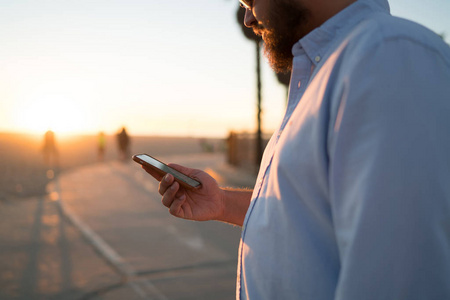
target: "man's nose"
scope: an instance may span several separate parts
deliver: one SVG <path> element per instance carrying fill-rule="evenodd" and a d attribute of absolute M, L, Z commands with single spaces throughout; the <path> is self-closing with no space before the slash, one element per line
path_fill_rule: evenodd
<path fill-rule="evenodd" d="M 257 21 L 254 15 L 253 14 L 252 10 L 247 9 L 245 10 L 244 25 L 247 27 L 251 28 L 253 24 L 257 22 Z"/>

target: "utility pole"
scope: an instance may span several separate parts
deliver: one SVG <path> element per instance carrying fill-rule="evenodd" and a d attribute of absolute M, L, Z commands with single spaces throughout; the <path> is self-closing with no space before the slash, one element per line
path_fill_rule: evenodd
<path fill-rule="evenodd" d="M 260 46 L 260 42 L 256 41 L 256 63 L 257 85 L 257 120 L 256 145 L 256 149 L 255 164 L 258 165 L 261 163 L 263 152 L 262 124 L 262 94 L 261 71 L 261 61 L 260 54 L 261 56 Z"/>
<path fill-rule="evenodd" d="M 257 97 L 256 116 L 257 126 L 255 142 L 255 165 L 259 167 L 262 157 L 263 150 L 262 131 L 262 110 L 261 106 L 262 100 L 262 95 L 261 88 L 262 90 L 261 75 L 261 63 L 260 44 L 262 40 L 260 36 L 255 35 L 252 29 L 248 28 L 244 25 L 245 9 L 238 7 L 237 16 L 237 20 L 240 26 L 245 37 L 255 43 L 256 47 L 256 58 L 257 92 Z"/>

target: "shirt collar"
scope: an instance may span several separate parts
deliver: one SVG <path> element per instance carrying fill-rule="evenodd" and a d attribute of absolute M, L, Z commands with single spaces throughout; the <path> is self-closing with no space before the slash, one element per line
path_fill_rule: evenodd
<path fill-rule="evenodd" d="M 319 27 L 315 29 L 296 43 L 293 47 L 292 51 L 293 57 L 306 53 L 310 60 L 316 65 L 320 62 L 322 58 L 327 52 L 333 41 L 344 33 L 348 31 L 368 15 L 375 12 L 379 12 L 390 13 L 390 8 L 387 0 L 358 0 L 328 20 Z"/>

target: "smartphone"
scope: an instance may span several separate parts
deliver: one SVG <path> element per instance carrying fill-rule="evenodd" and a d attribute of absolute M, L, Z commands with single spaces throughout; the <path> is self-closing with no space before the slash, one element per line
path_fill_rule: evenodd
<path fill-rule="evenodd" d="M 176 181 L 182 186 L 189 189 L 194 189 L 200 187 L 201 183 L 194 179 L 170 167 L 164 163 L 149 155 L 145 154 L 136 154 L 131 158 L 136 162 L 142 165 L 147 166 L 158 172 L 159 174 L 163 176 L 168 173 L 173 175 Z"/>

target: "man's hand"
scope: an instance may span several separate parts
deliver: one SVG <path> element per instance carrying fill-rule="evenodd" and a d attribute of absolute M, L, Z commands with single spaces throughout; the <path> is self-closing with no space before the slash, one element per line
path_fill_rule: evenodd
<path fill-rule="evenodd" d="M 193 178 L 201 182 L 201 187 L 194 189 L 186 189 L 180 185 L 174 179 L 173 175 L 169 174 L 162 176 L 157 173 L 152 169 L 144 166 L 143 167 L 147 172 L 160 182 L 159 188 L 159 192 L 162 196 L 162 204 L 169 208 L 170 213 L 177 217 L 186 219 L 199 221 L 216 220 L 242 226 L 251 200 L 252 191 L 244 189 L 238 190 L 224 189 L 220 188 L 214 178 L 205 172 L 200 170 L 189 168 L 174 164 L 169 164 L 169 166 L 188 176 Z"/>
<path fill-rule="evenodd" d="M 164 206 L 168 207 L 171 214 L 177 217 L 192 220 L 202 221 L 219 219 L 223 215 L 224 207 L 223 198 L 224 191 L 220 189 L 216 181 L 204 171 L 188 168 L 174 164 L 170 164 L 169 166 L 194 179 L 201 182 L 201 187 L 194 189 L 187 189 L 181 186 L 174 179 L 173 175 L 167 174 L 163 177 L 157 174 L 150 168 L 143 167 L 147 172 L 160 181 L 159 192 L 162 196 L 162 202 Z"/>

